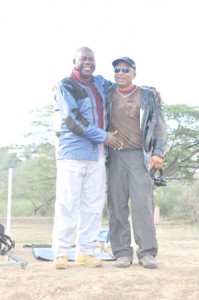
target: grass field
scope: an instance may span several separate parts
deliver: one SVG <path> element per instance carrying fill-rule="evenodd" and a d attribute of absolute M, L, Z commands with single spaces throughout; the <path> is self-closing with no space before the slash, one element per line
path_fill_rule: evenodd
<path fill-rule="evenodd" d="M 16 217 L 11 219 L 11 230 L 10 234 L 16 242 L 20 245 L 24 243 L 51 243 L 51 239 L 53 224 L 53 217 Z M 157 235 L 159 241 L 170 240 L 176 241 L 185 240 L 199 240 L 199 224 L 192 224 L 177 222 L 171 223 L 173 222 L 160 222 L 160 224 L 156 226 Z M 6 230 L 6 218 L 0 218 L 0 223 L 4 225 Z M 104 223 L 105 227 L 108 223 Z"/>
<path fill-rule="evenodd" d="M 36 243 L 36 244 L 43 243 L 51 243 L 51 239 L 53 223 L 53 218 L 41 217 L 16 217 L 11 219 L 11 225 L 10 236 L 15 240 L 18 245 Z M 6 219 L 4 218 L 0 218 L 0 223 L 4 225 L 6 231 Z"/>

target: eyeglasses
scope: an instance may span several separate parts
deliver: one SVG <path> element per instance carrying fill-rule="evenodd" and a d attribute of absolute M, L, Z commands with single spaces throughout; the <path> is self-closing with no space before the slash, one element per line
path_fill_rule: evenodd
<path fill-rule="evenodd" d="M 128 68 L 128 67 L 121 68 L 115 67 L 114 70 L 115 73 L 118 73 L 122 70 L 123 73 L 129 73 L 132 68 Z"/>

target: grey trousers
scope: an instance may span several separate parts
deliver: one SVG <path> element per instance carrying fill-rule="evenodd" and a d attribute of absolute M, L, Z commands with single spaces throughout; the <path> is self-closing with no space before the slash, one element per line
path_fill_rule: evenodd
<path fill-rule="evenodd" d="M 134 239 L 138 247 L 137 252 L 137 257 L 140 258 L 147 254 L 151 254 L 154 258 L 157 254 L 158 249 L 156 237 L 156 233 L 154 223 L 154 206 L 152 188 L 152 180 L 150 174 L 145 168 L 142 150 L 123 150 L 117 151 L 111 149 L 109 150 L 108 171 L 108 198 L 109 218 L 110 240 L 113 253 L 116 258 L 120 257 L 133 255 L 133 249 L 131 245 L 131 229 L 129 221 L 129 214 L 131 210 Z"/>

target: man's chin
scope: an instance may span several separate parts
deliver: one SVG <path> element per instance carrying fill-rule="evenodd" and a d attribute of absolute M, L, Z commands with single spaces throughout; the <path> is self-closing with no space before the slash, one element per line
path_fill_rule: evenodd
<path fill-rule="evenodd" d="M 88 79 L 92 77 L 93 72 L 82 72 L 81 74 L 81 78 L 82 77 L 86 79 Z"/>
<path fill-rule="evenodd" d="M 127 86 L 125 84 L 117 83 L 118 88 L 121 89 L 123 89 Z"/>

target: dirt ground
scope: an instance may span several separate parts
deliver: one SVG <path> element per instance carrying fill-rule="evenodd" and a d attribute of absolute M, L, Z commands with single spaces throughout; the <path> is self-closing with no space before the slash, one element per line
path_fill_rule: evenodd
<path fill-rule="evenodd" d="M 33 257 L 31 248 L 23 248 L 23 244 L 40 243 L 49 243 L 51 239 L 52 220 L 46 218 L 40 219 L 19 219 L 13 221 L 11 229 L 11 236 L 16 242 L 16 246 L 11 252 L 29 263 L 24 270 L 19 266 L 13 266 L 1 267 L 0 271 L 0 298 L 3 300 L 11 300 L 15 299 L 22 300 L 66 300 L 70 299 L 81 300 L 111 300 L 128 299 L 145 300 L 159 299 L 174 300 L 181 299 L 190 300 L 199 299 L 199 226 L 195 225 L 170 224 L 162 223 L 156 226 L 159 245 L 159 252 L 157 257 L 158 269 L 151 270 L 145 269 L 138 265 L 136 256 L 131 267 L 124 269 L 115 268 L 115 261 L 105 261 L 102 268 L 90 268 L 82 266 L 76 266 L 73 262 L 69 262 L 69 267 L 65 270 L 55 270 L 52 266 L 52 262 L 39 261 Z M 0 255 L 0 263 L 5 262 L 5 256 Z M 0 218 L 0 223 L 4 223 Z"/>

